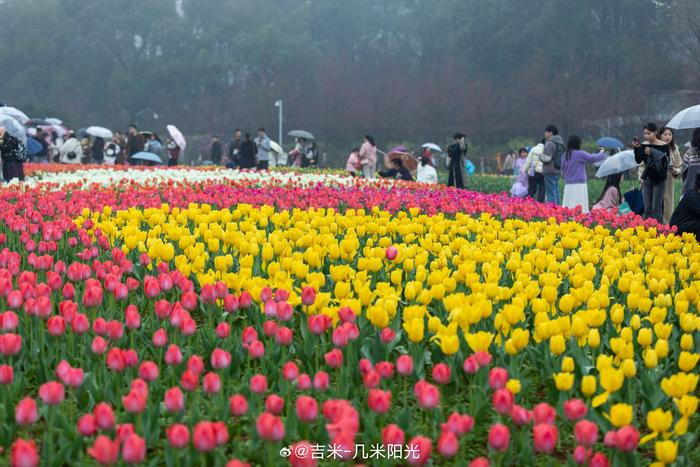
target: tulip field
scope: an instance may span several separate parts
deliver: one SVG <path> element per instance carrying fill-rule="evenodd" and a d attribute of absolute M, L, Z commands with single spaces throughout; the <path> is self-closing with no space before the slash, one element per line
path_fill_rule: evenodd
<path fill-rule="evenodd" d="M 0 188 L 0 454 L 2 465 L 166 465 L 170 466 L 465 465 L 700 466 L 698 403 L 700 304 L 700 243 L 649 220 L 599 211 L 589 214 L 537 202 L 409 182 L 365 181 L 334 173 L 279 171 L 262 173 L 190 168 L 120 168 L 27 165 L 28 180 Z"/>

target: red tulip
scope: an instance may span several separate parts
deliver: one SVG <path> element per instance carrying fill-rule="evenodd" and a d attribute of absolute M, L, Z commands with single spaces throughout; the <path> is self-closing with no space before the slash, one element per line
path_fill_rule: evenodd
<path fill-rule="evenodd" d="M 312 387 L 312 383 L 310 378 L 308 374 L 303 373 L 299 375 L 296 381 L 297 389 L 301 391 L 308 390 Z"/>
<path fill-rule="evenodd" d="M 18 354 L 21 349 L 22 345 L 22 337 L 19 335 L 10 333 L 0 334 L 0 354 L 7 356 L 12 356 Z"/>
<path fill-rule="evenodd" d="M 107 436 L 101 435 L 97 437 L 92 446 L 87 449 L 87 453 L 100 464 L 105 465 L 113 464 L 117 462 L 119 454 L 119 444 L 115 441 L 110 440 Z"/>
<path fill-rule="evenodd" d="M 364 375 L 374 370 L 374 368 L 371 361 L 367 358 L 363 358 L 359 360 L 359 369 L 361 374 Z"/>
<path fill-rule="evenodd" d="M 556 410 L 552 406 L 544 402 L 537 405 L 533 408 L 533 416 L 536 424 L 548 424 L 553 425 L 555 421 L 556 415 Z"/>
<path fill-rule="evenodd" d="M 343 363 L 343 354 L 341 350 L 337 349 L 333 349 L 325 354 L 324 357 L 326 364 L 332 368 L 339 368 Z"/>
<path fill-rule="evenodd" d="M 230 411 L 232 416 L 239 417 L 245 414 L 248 410 L 248 403 L 246 399 L 242 394 L 236 394 L 231 396 L 229 400 L 229 405 Z"/>
<path fill-rule="evenodd" d="M 498 367 L 496 368 L 492 368 L 489 372 L 489 386 L 493 389 L 499 389 L 504 388 L 508 379 L 508 371 L 503 368 Z"/>
<path fill-rule="evenodd" d="M 349 340 L 349 336 L 347 332 L 343 327 L 339 326 L 334 329 L 332 335 L 332 342 L 335 347 L 344 347 L 348 344 Z"/>
<path fill-rule="evenodd" d="M 492 425 L 489 431 L 488 439 L 488 443 L 490 448 L 496 451 L 503 452 L 507 450 L 509 445 L 510 437 L 510 431 L 507 426 L 497 423 Z"/>
<path fill-rule="evenodd" d="M 229 337 L 231 330 L 230 326 L 227 322 L 222 322 L 217 325 L 216 329 L 216 333 L 217 337 L 221 339 L 225 339 Z"/>
<path fill-rule="evenodd" d="M 299 441 L 291 446 L 291 453 L 288 458 L 289 462 L 292 467 L 316 467 L 318 464 L 318 460 L 314 457 L 313 452 L 314 451 L 312 445 L 307 441 Z"/>
<path fill-rule="evenodd" d="M 597 441 L 598 437 L 598 428 L 596 424 L 590 421 L 586 420 L 579 420 L 574 427 L 574 432 L 576 440 L 578 443 L 586 447 L 590 447 L 594 445 Z"/>
<path fill-rule="evenodd" d="M 186 390 L 191 392 L 196 390 L 199 384 L 199 374 L 187 369 L 182 373 L 180 381 L 181 386 Z"/>
<path fill-rule="evenodd" d="M 322 315 L 309 315 L 307 319 L 310 332 L 315 335 L 320 335 L 326 332 L 326 331 L 332 324 L 331 318 L 329 316 L 321 314 Z"/>
<path fill-rule="evenodd" d="M 434 366 L 432 370 L 432 378 L 439 384 L 449 384 L 451 376 L 451 371 L 448 365 L 444 364 L 445 363 L 441 363 Z"/>
<path fill-rule="evenodd" d="M 258 339 L 258 335 L 257 332 L 252 326 L 248 326 L 242 331 L 242 335 L 241 339 L 244 344 L 249 344 L 254 341 Z"/>
<path fill-rule="evenodd" d="M 609 465 L 609 461 L 605 455 L 604 453 L 598 452 L 593 455 L 589 463 L 589 467 L 608 467 Z"/>
<path fill-rule="evenodd" d="M 385 257 L 390 261 L 394 261 L 398 255 L 398 251 L 396 247 L 394 246 L 389 246 L 385 251 Z"/>
<path fill-rule="evenodd" d="M 629 452 L 634 451 L 637 447 L 639 440 L 640 436 L 638 431 L 634 426 L 628 425 L 617 430 L 616 440 L 615 441 L 615 447 L 619 450 L 625 452 Z"/>
<path fill-rule="evenodd" d="M 215 434 L 215 438 L 217 446 L 225 445 L 228 441 L 229 437 L 228 428 L 224 422 L 219 421 L 217 422 L 213 422 L 212 425 L 214 429 Z"/>
<path fill-rule="evenodd" d="M 453 412 L 448 418 L 447 423 L 443 424 L 442 427 L 443 431 L 450 431 L 459 437 L 472 431 L 474 426 L 475 422 L 474 418 L 466 414 L 463 415 L 456 412 Z"/>
<path fill-rule="evenodd" d="M 375 412 L 380 414 L 384 413 L 388 411 L 391 405 L 391 399 L 392 395 L 391 391 L 383 391 L 379 389 L 370 389 L 367 402 L 370 409 Z"/>
<path fill-rule="evenodd" d="M 420 407 L 426 409 L 432 409 L 436 407 L 440 404 L 440 392 L 437 387 L 421 379 L 414 387 L 414 390 Z"/>
<path fill-rule="evenodd" d="M 592 453 L 592 449 L 582 446 L 576 446 L 573 452 L 572 456 L 577 465 L 585 465 L 591 457 Z"/>
<path fill-rule="evenodd" d="M 115 416 L 113 411 L 110 405 L 104 402 L 100 402 L 94 407 L 93 412 L 95 419 L 96 424 L 99 428 L 104 430 L 108 430 L 114 427 L 115 421 Z"/>
<path fill-rule="evenodd" d="M 469 463 L 469 467 L 490 467 L 490 463 L 488 459 L 484 457 L 478 457 L 480 458 L 476 458 Z"/>
<path fill-rule="evenodd" d="M 218 374 L 212 372 L 208 372 L 204 377 L 202 382 L 203 390 L 205 394 L 213 394 L 218 393 L 221 389 L 221 380 Z"/>
<path fill-rule="evenodd" d="M 497 389 L 493 394 L 492 399 L 492 403 L 496 412 L 502 415 L 509 414 L 513 406 L 514 400 L 514 395 L 507 389 L 503 388 L 501 389 Z"/>
<path fill-rule="evenodd" d="M 279 415 L 282 411 L 284 407 L 284 400 L 279 396 L 275 394 L 271 394 L 266 397 L 265 403 L 265 407 L 266 411 L 274 415 Z"/>
<path fill-rule="evenodd" d="M 36 422 L 39 417 L 36 401 L 30 397 L 26 397 L 18 402 L 15 408 L 15 420 L 18 425 L 23 426 L 27 426 Z"/>
<path fill-rule="evenodd" d="M 204 371 L 204 362 L 202 358 L 197 355 L 191 355 L 187 362 L 187 369 L 194 374 L 199 375 Z"/>
<path fill-rule="evenodd" d="M 292 343 L 293 339 L 293 331 L 289 328 L 285 326 L 281 326 L 276 329 L 275 334 L 275 339 L 278 344 L 284 346 L 288 346 Z"/>
<path fill-rule="evenodd" d="M 459 444 L 458 440 L 456 436 L 453 432 L 449 431 L 443 431 L 440 436 L 438 440 L 437 447 L 438 452 L 444 457 L 449 458 L 455 456 L 459 449 Z"/>
<path fill-rule="evenodd" d="M 115 347 L 109 350 L 106 357 L 106 363 L 109 368 L 114 371 L 119 372 L 123 371 L 126 367 L 125 356 L 123 350 Z"/>
<path fill-rule="evenodd" d="M 528 424 L 532 419 L 532 413 L 520 405 L 514 404 L 511 409 L 510 414 L 513 421 L 517 426 L 522 426 Z"/>
<path fill-rule="evenodd" d="M 550 454 L 556 446 L 558 439 L 558 431 L 556 426 L 542 423 L 534 425 L 533 430 L 533 438 L 535 449 L 538 452 Z"/>
<path fill-rule="evenodd" d="M 145 361 L 140 364 L 139 370 L 139 377 L 144 380 L 149 382 L 158 379 L 159 375 L 159 370 L 158 365 L 151 361 Z"/>
<path fill-rule="evenodd" d="M 256 429 L 258 436 L 264 440 L 276 442 L 283 440 L 285 433 L 285 428 L 281 418 L 266 412 L 262 412 L 256 420 Z"/>
<path fill-rule="evenodd" d="M 267 380 L 265 376 L 260 374 L 255 374 L 257 375 L 252 376 L 250 380 L 250 388 L 252 392 L 257 394 L 261 394 L 267 391 Z"/>
<path fill-rule="evenodd" d="M 95 416 L 90 413 L 84 415 L 78 420 L 77 425 L 77 430 L 80 435 L 85 436 L 92 436 L 96 434 L 98 429 L 96 422 Z"/>
<path fill-rule="evenodd" d="M 11 383 L 14 379 L 14 370 L 12 366 L 5 364 L 0 365 L 0 384 L 6 385 Z"/>
<path fill-rule="evenodd" d="M 346 322 L 350 323 L 355 322 L 356 318 L 355 312 L 352 308 L 348 307 L 341 307 L 338 311 L 338 316 L 341 322 L 345 323 Z M 388 327 L 384 329 L 389 329 Z"/>
<path fill-rule="evenodd" d="M 89 319 L 85 314 L 81 313 L 76 313 L 73 318 L 71 322 L 71 328 L 74 333 L 80 335 L 85 334 L 89 330 L 90 326 Z"/>
<path fill-rule="evenodd" d="M 124 362 L 126 367 L 128 368 L 136 366 L 138 363 L 138 355 L 134 349 L 127 349 L 123 351 Z"/>
<path fill-rule="evenodd" d="M 397 358 L 396 365 L 397 373 L 403 376 L 410 376 L 413 372 L 413 360 L 411 356 L 407 355 L 402 355 Z"/>
<path fill-rule="evenodd" d="M 299 375 L 299 370 L 297 364 L 292 361 L 287 361 L 282 367 L 282 374 L 284 379 L 288 381 L 294 381 Z"/>
<path fill-rule="evenodd" d="M 394 369 L 394 365 L 390 362 L 386 361 L 380 361 L 375 366 L 375 370 L 378 372 L 382 379 L 388 379 L 392 378 Z"/>
<path fill-rule="evenodd" d="M 41 385 L 39 389 L 39 396 L 45 404 L 50 405 L 55 405 L 60 404 L 64 400 L 65 396 L 65 391 L 64 386 L 60 383 L 55 381 L 51 381 Z"/>
<path fill-rule="evenodd" d="M 227 294 L 223 299 L 224 304 L 224 308 L 228 313 L 232 313 L 238 310 L 239 306 L 239 302 L 238 297 L 231 294 Z"/>
<path fill-rule="evenodd" d="M 35 442 L 32 440 L 16 439 L 12 445 L 10 457 L 11 457 L 11 465 L 14 467 L 35 467 L 39 465 L 39 457 L 36 450 Z"/>
<path fill-rule="evenodd" d="M 566 418 L 570 421 L 574 421 L 583 419 L 586 415 L 588 410 L 586 404 L 582 400 L 578 399 L 571 399 L 563 403 L 565 405 L 563 407 Z"/>
<path fill-rule="evenodd" d="M 316 292 L 314 288 L 306 286 L 302 288 L 301 299 L 303 305 L 308 306 L 312 305 L 315 301 L 316 297 Z"/>
<path fill-rule="evenodd" d="M 382 439 L 384 445 L 399 445 L 403 446 L 405 439 L 405 435 L 403 431 L 397 425 L 393 424 L 388 424 L 382 431 Z"/>
<path fill-rule="evenodd" d="M 432 442 L 429 438 L 421 436 L 416 436 L 407 443 L 407 454 L 404 454 L 409 465 L 423 465 L 428 462 L 432 451 Z"/>
<path fill-rule="evenodd" d="M 312 397 L 308 396 L 299 396 L 296 401 L 296 414 L 298 419 L 303 422 L 312 422 L 317 418 L 318 414 L 318 404 L 316 400 Z"/>
<path fill-rule="evenodd" d="M 47 322 L 47 327 L 49 334 L 55 337 L 58 336 L 62 336 L 65 332 L 66 325 L 63 317 L 59 316 L 51 316 Z"/>
<path fill-rule="evenodd" d="M 271 320 L 268 320 L 263 323 L 263 332 L 266 336 L 270 337 L 274 336 L 277 331 L 279 327 L 277 323 L 276 322 Z"/>
<path fill-rule="evenodd" d="M 474 354 L 473 355 L 479 367 L 486 367 L 491 363 L 492 357 L 489 353 L 483 351 L 479 351 Z"/>
<path fill-rule="evenodd" d="M 122 397 L 122 403 L 126 411 L 130 413 L 140 413 L 144 411 L 146 407 L 147 401 L 147 397 L 143 393 L 136 391 L 131 390 L 127 395 Z"/>
<path fill-rule="evenodd" d="M 258 340 L 254 340 L 249 344 L 247 344 L 246 348 L 248 352 L 248 356 L 253 359 L 258 359 L 262 358 L 265 354 L 265 348 L 262 342 Z"/>
<path fill-rule="evenodd" d="M 167 390 L 164 395 L 164 405 L 166 409 L 170 412 L 181 412 L 184 408 L 184 396 L 182 392 L 179 387 L 175 386 Z"/>
<path fill-rule="evenodd" d="M 184 448 L 188 445 L 190 436 L 189 430 L 186 425 L 175 423 L 166 429 L 168 441 L 170 445 L 176 448 Z"/>
<path fill-rule="evenodd" d="M 133 434 L 127 437 L 122 446 L 121 452 L 122 458 L 126 463 L 134 464 L 142 462 L 145 458 L 146 450 L 146 444 L 144 439 L 136 434 Z"/>
<path fill-rule="evenodd" d="M 212 450 L 216 447 L 216 434 L 214 426 L 211 422 L 203 421 L 195 425 L 193 433 L 193 443 L 196 449 L 201 452 L 208 452 Z"/>
<path fill-rule="evenodd" d="M 394 340 L 396 336 L 396 332 L 392 329 L 387 327 L 387 328 L 382 329 L 380 336 L 381 339 L 384 344 L 388 344 Z"/>
<path fill-rule="evenodd" d="M 91 349 L 94 354 L 99 355 L 103 354 L 107 351 L 108 345 L 106 340 L 100 336 L 95 336 L 91 344 Z"/>
<path fill-rule="evenodd" d="M 165 360 L 166 364 L 171 365 L 178 365 L 182 362 L 183 358 L 181 351 L 179 347 L 173 344 L 171 344 L 167 349 L 165 355 Z"/>
<path fill-rule="evenodd" d="M 330 377 L 327 372 L 322 371 L 318 371 L 314 376 L 313 381 L 313 385 L 314 389 L 319 390 L 324 390 L 328 389 L 330 382 Z"/>

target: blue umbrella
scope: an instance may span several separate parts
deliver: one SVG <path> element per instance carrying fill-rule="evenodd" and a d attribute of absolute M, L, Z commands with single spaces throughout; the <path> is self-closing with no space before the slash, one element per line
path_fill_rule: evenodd
<path fill-rule="evenodd" d="M 163 163 L 161 157 L 156 154 L 148 152 L 141 151 L 131 156 L 130 159 L 146 161 L 158 163 Z"/>
<path fill-rule="evenodd" d="M 40 153 L 43 149 L 43 147 L 39 141 L 33 138 L 29 137 L 27 139 L 27 154 L 31 156 Z"/>
<path fill-rule="evenodd" d="M 597 140 L 597 144 L 601 147 L 613 149 L 617 149 L 624 148 L 626 145 L 619 140 L 613 137 L 604 137 Z"/>

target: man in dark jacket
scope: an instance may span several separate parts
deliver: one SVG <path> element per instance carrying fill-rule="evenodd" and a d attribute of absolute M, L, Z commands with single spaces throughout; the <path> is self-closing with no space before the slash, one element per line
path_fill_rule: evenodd
<path fill-rule="evenodd" d="M 212 138 L 210 153 L 210 160 L 213 164 L 217 165 L 221 165 L 222 162 L 223 150 L 221 142 L 219 140 L 218 136 L 214 135 Z"/>
<path fill-rule="evenodd" d="M 546 201 L 561 205 L 559 186 L 559 181 L 561 173 L 561 163 L 562 157 L 566 149 L 566 146 L 562 138 L 559 134 L 557 127 L 553 125 L 548 125 L 544 131 L 545 143 L 543 153 L 540 157 L 540 160 L 543 164 L 543 173 L 545 181 L 545 185 Z"/>
<path fill-rule="evenodd" d="M 127 156 L 130 157 L 139 152 L 143 151 L 145 146 L 145 139 L 143 135 L 139 133 L 138 128 L 133 123 L 129 128 L 127 142 L 126 146 L 127 148 Z"/>
<path fill-rule="evenodd" d="M 393 158 L 391 162 L 392 167 L 385 171 L 380 171 L 379 174 L 382 178 L 392 178 L 400 180 L 410 181 L 414 180 L 410 172 L 407 168 L 403 166 L 402 160 L 399 158 Z"/>
<path fill-rule="evenodd" d="M 447 151 L 449 159 L 449 170 L 448 185 L 457 188 L 466 188 L 467 182 L 466 158 L 468 147 L 465 134 L 458 132 L 453 135 L 454 143 L 449 146 Z"/>
<path fill-rule="evenodd" d="M 245 133 L 244 140 L 241 144 L 241 148 L 240 153 L 238 160 L 238 164 L 240 169 L 251 169 L 256 166 L 256 162 L 255 155 L 256 157 L 257 148 L 251 137 L 250 133 Z"/>
<path fill-rule="evenodd" d="M 238 167 L 239 164 L 238 159 L 239 159 L 242 141 L 242 132 L 240 129 L 236 129 L 234 133 L 234 137 L 229 144 L 228 153 L 228 160 L 226 166 L 232 169 Z"/>
<path fill-rule="evenodd" d="M 687 232 L 695 235 L 696 239 L 700 241 L 700 173 L 695 177 L 694 190 L 683 195 L 679 204 L 673 214 L 670 220 L 670 225 L 678 228 L 678 235 Z"/>

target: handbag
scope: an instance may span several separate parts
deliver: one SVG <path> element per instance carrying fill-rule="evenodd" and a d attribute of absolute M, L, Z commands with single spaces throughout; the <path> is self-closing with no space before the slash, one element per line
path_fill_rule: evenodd
<path fill-rule="evenodd" d="M 644 207 L 642 191 L 637 188 L 634 188 L 624 194 L 624 199 L 626 204 L 630 207 L 631 211 L 638 215 L 642 215 L 644 211 Z"/>
<path fill-rule="evenodd" d="M 624 202 L 618 206 L 618 212 L 620 215 L 624 215 L 629 213 L 632 212 L 630 205 L 626 202 Z"/>

